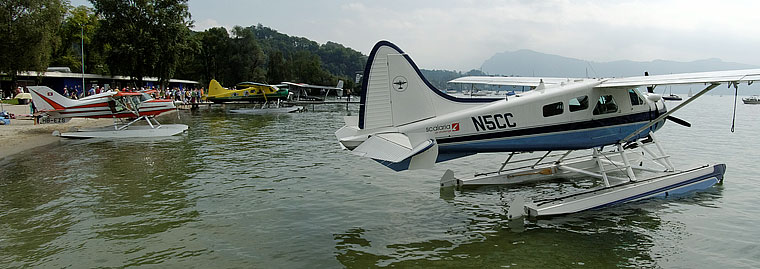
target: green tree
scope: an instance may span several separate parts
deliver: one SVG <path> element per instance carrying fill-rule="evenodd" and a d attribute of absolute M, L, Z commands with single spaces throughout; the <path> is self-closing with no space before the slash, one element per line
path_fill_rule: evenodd
<path fill-rule="evenodd" d="M 286 63 L 282 53 L 279 51 L 273 51 L 268 55 L 267 72 L 267 81 L 270 83 L 277 83 L 285 81 L 290 77 L 289 70 Z"/>
<path fill-rule="evenodd" d="M 152 0 L 132 1 L 110 0 L 90 0 L 101 20 L 101 26 L 98 32 L 98 37 L 109 42 L 105 47 L 106 57 L 111 73 L 128 75 L 142 84 L 142 79 L 147 76 L 157 76 L 160 84 L 164 85 L 174 75 L 177 66 L 183 54 L 191 50 L 188 41 L 192 23 L 191 16 L 188 10 L 187 0 Z"/>
<path fill-rule="evenodd" d="M 103 60 L 99 50 L 93 46 L 94 35 L 99 26 L 99 22 L 93 10 L 85 6 L 79 6 L 69 10 L 60 28 L 59 35 L 62 44 L 52 53 L 51 66 L 59 66 L 68 67 L 74 72 L 82 72 L 82 43 L 84 43 L 85 55 L 85 70 L 90 73 L 98 73 L 102 74 L 106 72 Z"/>
<path fill-rule="evenodd" d="M 60 0 L 5 0 L 0 2 L 0 41 L 0 72 L 6 72 L 14 82 L 19 71 L 44 71 L 48 66 L 51 53 L 59 45 L 59 39 L 57 33 L 63 19 L 67 3 Z"/>
<path fill-rule="evenodd" d="M 231 45 L 231 39 L 227 30 L 222 27 L 215 27 L 199 33 L 196 37 L 200 47 L 197 56 L 194 57 L 194 64 L 190 65 L 195 67 L 196 76 L 187 76 L 190 78 L 198 79 L 206 85 L 211 79 L 215 79 L 224 85 L 231 85 L 228 83 L 237 83 L 231 81 L 229 73 L 233 70 L 229 64 L 229 48 Z"/>
<path fill-rule="evenodd" d="M 229 48 L 229 66 L 232 70 L 228 78 L 235 83 L 246 81 L 264 81 L 266 73 L 263 66 L 265 57 L 255 38 L 253 32 L 248 28 L 244 28 L 239 26 L 235 26 L 232 31 L 233 36 Z"/>
<path fill-rule="evenodd" d="M 298 51 L 292 55 L 289 61 L 289 65 L 292 71 L 294 81 L 318 85 L 329 85 L 335 82 L 331 74 L 322 69 L 320 59 L 316 54 L 312 54 L 307 51 Z"/>

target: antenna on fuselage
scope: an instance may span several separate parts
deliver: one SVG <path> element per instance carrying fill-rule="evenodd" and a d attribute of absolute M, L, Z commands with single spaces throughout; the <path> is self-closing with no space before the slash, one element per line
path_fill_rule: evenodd
<path fill-rule="evenodd" d="M 652 86 L 648 86 L 647 88 L 647 92 L 650 93 L 654 93 L 654 89 L 655 87 L 653 84 Z M 644 76 L 649 76 L 649 74 L 646 70 L 644 73 Z"/>

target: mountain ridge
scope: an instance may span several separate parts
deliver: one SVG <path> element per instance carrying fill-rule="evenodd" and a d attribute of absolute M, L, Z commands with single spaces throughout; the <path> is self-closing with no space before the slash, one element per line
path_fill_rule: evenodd
<path fill-rule="evenodd" d="M 725 62 L 718 58 L 708 58 L 685 62 L 659 59 L 648 61 L 620 60 L 605 62 L 597 62 L 551 54 L 543 53 L 527 49 L 514 50 L 495 54 L 484 62 L 481 66 L 481 70 L 485 73 L 512 76 L 540 76 L 563 77 L 617 77 L 640 76 L 646 71 L 653 75 L 660 74 L 717 71 L 724 70 L 760 68 L 754 65 L 730 62 Z"/>

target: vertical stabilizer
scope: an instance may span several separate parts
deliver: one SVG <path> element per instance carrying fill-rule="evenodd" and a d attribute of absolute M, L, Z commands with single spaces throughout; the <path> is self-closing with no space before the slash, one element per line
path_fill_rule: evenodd
<path fill-rule="evenodd" d="M 411 58 L 395 45 L 387 41 L 379 41 L 371 52 L 364 70 L 359 117 L 359 129 L 370 129 L 399 126 L 431 118 L 465 108 L 497 100 L 484 98 L 476 99 L 457 98 L 446 94 L 435 88 L 423 77 L 421 72 Z"/>
<path fill-rule="evenodd" d="M 29 86 L 30 91 L 32 96 L 32 101 L 34 105 L 38 111 L 54 111 L 66 109 L 66 108 L 76 106 L 76 101 L 68 98 L 58 93 L 50 88 L 46 86 Z"/>
<path fill-rule="evenodd" d="M 212 79 L 209 84 L 209 87 L 207 97 L 214 97 L 223 94 L 228 90 L 224 89 L 221 84 L 214 79 Z"/>
<path fill-rule="evenodd" d="M 390 43 L 381 41 L 374 48 L 368 62 L 368 66 L 365 70 L 365 80 L 363 85 L 362 106 L 360 114 L 360 128 L 369 129 L 402 125 L 436 116 L 430 98 L 434 91 L 438 91 L 428 85 L 406 54 Z"/>

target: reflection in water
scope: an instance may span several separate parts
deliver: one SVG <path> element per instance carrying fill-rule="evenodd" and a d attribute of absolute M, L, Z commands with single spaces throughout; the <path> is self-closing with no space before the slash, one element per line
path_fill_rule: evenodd
<path fill-rule="evenodd" d="M 188 197 L 185 182 L 194 172 L 193 153 L 182 136 L 169 138 L 108 141 L 104 140 L 64 140 L 49 147 L 54 149 L 33 151 L 30 155 L 17 157 L 12 162 L 5 165 L 0 181 L 0 217 L 2 221 L 0 242 L 3 252 L 1 263 L 13 266 L 30 265 L 45 261 L 47 265 L 68 266 L 112 266 L 148 264 L 162 262 L 166 244 L 177 244 L 181 238 L 166 237 L 172 230 L 197 220 L 198 212 L 193 209 L 193 200 Z M 187 254 L 196 251 L 180 244 L 170 252 Z M 140 240 L 146 242 L 159 239 L 160 244 L 134 244 Z M 92 259 L 88 253 L 103 252 L 100 259 Z M 43 259 L 55 255 L 62 255 L 56 260 Z"/>
<path fill-rule="evenodd" d="M 523 218 L 508 220 L 506 214 L 510 202 L 516 197 L 536 188 L 536 186 L 524 186 L 512 188 L 494 186 L 455 192 L 452 188 L 441 189 L 440 196 L 442 200 L 452 205 L 468 217 L 460 223 L 451 225 L 445 236 L 449 240 L 430 240 L 381 246 L 375 245 L 368 238 L 382 238 L 391 235 L 381 230 L 375 231 L 357 227 L 350 229 L 344 233 L 334 235 L 337 260 L 346 267 L 394 266 L 399 267 L 502 267 L 517 266 L 531 268 L 558 268 L 581 265 L 596 268 L 625 267 L 657 267 L 657 261 L 674 253 L 654 247 L 654 236 L 671 236 L 674 242 L 680 241 L 673 236 L 684 233 L 682 224 L 671 222 L 666 223 L 657 215 L 658 211 L 667 210 L 667 205 L 681 202 L 711 207 L 720 196 L 720 187 L 704 192 L 666 199 L 652 199 L 602 210 L 592 211 L 547 219 L 531 220 Z M 477 200 L 495 196 L 500 198 L 483 201 Z M 569 182 L 555 182 L 551 184 L 577 184 Z"/>
<path fill-rule="evenodd" d="M 79 163 L 74 160 L 66 162 L 52 162 L 46 165 L 29 161 L 29 156 L 18 156 L 11 162 L 0 162 L 2 166 L 0 181 L 0 249 L 4 254 L 0 260 L 0 264 L 8 266 L 19 266 L 62 251 L 63 247 L 42 248 L 47 244 L 63 235 L 72 227 L 75 217 L 67 205 L 72 200 L 65 197 L 66 191 L 76 183 L 66 176 L 67 166 Z M 58 155 L 51 152 L 32 152 L 49 160 L 54 160 Z M 35 176 L 41 170 L 45 170 L 48 177 Z"/>
<path fill-rule="evenodd" d="M 393 266 L 416 267 L 570 267 L 577 264 L 592 267 L 760 267 L 757 245 L 757 178 L 753 155 L 756 147 L 746 146 L 756 135 L 760 123 L 737 117 L 736 137 L 710 136 L 714 131 L 693 136 L 701 125 L 718 126 L 725 117 L 689 117 L 688 107 L 682 110 L 697 128 L 664 128 L 661 137 L 676 161 L 700 164 L 711 161 L 727 162 L 726 183 L 710 191 L 675 199 L 653 200 L 608 209 L 543 220 L 507 220 L 507 212 L 517 195 L 529 198 L 594 186 L 594 180 L 560 180 L 512 188 L 486 187 L 460 191 L 441 192 L 437 187 L 442 171 L 428 170 L 394 173 L 372 161 L 346 154 L 335 141 L 334 131 L 343 125 L 344 106 L 339 105 L 327 112 L 280 115 L 227 115 L 228 106 L 201 107 L 198 112 L 180 111 L 180 120 L 174 115 L 159 120 L 163 123 L 183 123 L 191 126 L 187 133 L 173 138 L 120 141 L 67 140 L 0 162 L 0 263 L 5 267 L 122 267 L 138 265 L 165 267 L 240 268 L 320 268 Z M 436 168 L 468 173 L 501 157 L 485 154 L 454 160 Z M 721 145 L 708 151 L 692 148 L 689 144 Z M 701 140 L 682 139 L 686 134 Z M 760 115 L 757 105 L 751 113 Z"/>

